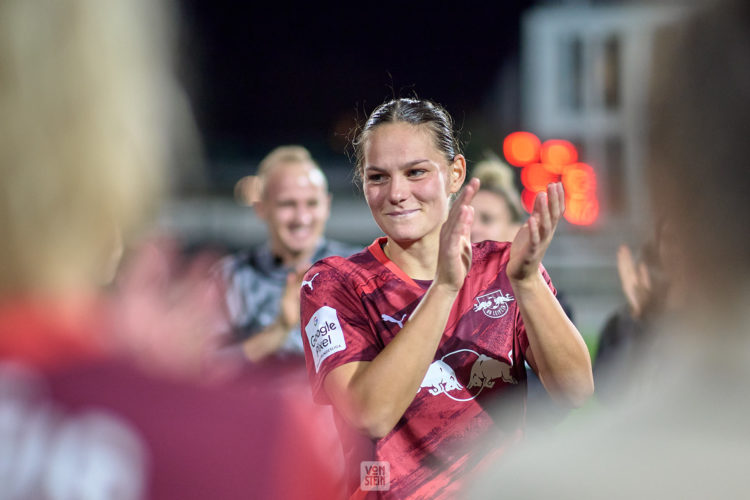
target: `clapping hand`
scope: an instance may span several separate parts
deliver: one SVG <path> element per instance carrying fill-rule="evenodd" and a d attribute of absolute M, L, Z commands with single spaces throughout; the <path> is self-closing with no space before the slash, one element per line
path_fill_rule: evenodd
<path fill-rule="evenodd" d="M 511 281 L 522 282 L 534 276 L 538 271 L 543 257 L 553 237 L 557 225 L 565 210 L 565 201 L 563 188 L 560 182 L 548 184 L 546 192 L 540 192 L 535 199 L 533 211 L 512 242 L 510 259 L 506 271 Z"/>

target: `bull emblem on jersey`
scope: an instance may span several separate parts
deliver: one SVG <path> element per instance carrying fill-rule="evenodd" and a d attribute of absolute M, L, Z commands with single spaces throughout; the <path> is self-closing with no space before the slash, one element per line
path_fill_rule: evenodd
<path fill-rule="evenodd" d="M 495 380 L 500 379 L 505 382 L 516 384 L 517 380 L 511 375 L 511 366 L 505 363 L 480 353 L 478 358 L 472 366 L 469 384 L 468 383 L 467 388 L 479 387 L 482 388 L 492 388 L 495 384 Z"/>
<path fill-rule="evenodd" d="M 492 292 L 475 298 L 476 302 L 474 305 L 474 312 L 482 311 L 487 316 L 493 318 L 499 318 L 504 316 L 508 312 L 509 308 L 508 303 L 514 301 L 514 297 L 508 293 L 504 294 L 500 289 Z"/>
<path fill-rule="evenodd" d="M 457 380 L 454 370 L 442 360 L 437 360 L 430 365 L 417 393 L 423 388 L 428 388 L 428 392 L 433 396 L 450 391 L 464 388 Z"/>

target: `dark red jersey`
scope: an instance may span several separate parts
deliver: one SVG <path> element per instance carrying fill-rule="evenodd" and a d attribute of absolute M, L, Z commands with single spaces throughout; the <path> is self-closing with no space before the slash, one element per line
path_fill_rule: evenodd
<path fill-rule="evenodd" d="M 114 498 L 131 500 L 154 499 L 335 499 L 341 490 L 331 456 L 324 454 L 316 437 L 317 424 L 331 421 L 306 402 L 307 376 L 274 368 L 250 373 L 230 383 L 208 386 L 149 375 L 131 364 L 96 347 L 106 329 L 92 321 L 71 321 L 47 308 L 29 307 L 24 304 L 0 304 L 0 464 L 0 498 Z"/>
<path fill-rule="evenodd" d="M 526 376 L 524 364 L 528 343 L 524 324 L 505 270 L 509 259 L 510 243 L 487 242 L 473 245 L 472 266 L 453 306 L 437 352 L 413 401 L 393 430 L 382 439 L 373 440 L 352 428 L 337 414 L 337 423 L 347 461 L 349 494 L 361 494 L 370 491 L 385 498 L 430 498 L 451 497 L 482 457 L 477 445 L 492 434 L 495 451 L 519 440 L 524 425 Z M 301 293 L 303 337 L 309 375 L 315 399 L 320 403 L 329 403 L 323 385 L 326 375 L 333 369 L 346 363 L 373 360 L 397 334 L 421 300 L 430 283 L 415 282 L 386 257 L 382 249 L 385 239 L 381 238 L 363 251 L 348 258 L 330 257 L 319 262 L 307 273 Z M 546 272 L 542 270 L 545 279 L 554 291 Z"/>

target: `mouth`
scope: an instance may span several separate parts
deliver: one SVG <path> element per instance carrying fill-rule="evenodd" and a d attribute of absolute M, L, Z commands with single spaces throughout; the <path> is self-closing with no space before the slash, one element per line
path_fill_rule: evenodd
<path fill-rule="evenodd" d="M 289 234 L 296 238 L 304 238 L 308 236 L 312 233 L 312 228 L 305 226 L 301 227 L 297 227 L 291 228 L 288 229 Z"/>
<path fill-rule="evenodd" d="M 420 210 L 416 209 L 412 209 L 410 210 L 402 210 L 394 211 L 386 213 L 387 216 L 395 219 L 399 219 L 406 218 L 416 213 Z"/>

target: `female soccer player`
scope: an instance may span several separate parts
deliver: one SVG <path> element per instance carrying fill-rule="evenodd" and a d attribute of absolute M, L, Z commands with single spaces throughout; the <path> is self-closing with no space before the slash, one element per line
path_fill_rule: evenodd
<path fill-rule="evenodd" d="M 319 262 L 307 273 L 301 292 L 303 336 L 310 377 L 316 400 L 333 405 L 348 465 L 348 492 L 360 496 L 373 489 L 388 498 L 441 497 L 455 491 L 481 456 L 474 446 L 492 433 L 501 449 L 521 437 L 524 418 L 524 400 L 525 384 L 524 360 L 528 360 L 553 398 L 572 407 L 582 404 L 594 391 L 590 359 L 582 337 L 560 307 L 541 261 L 565 207 L 561 184 L 552 184 L 537 199 L 533 213 L 512 243 L 488 242 L 471 245 L 470 235 L 473 213 L 470 203 L 480 184 L 473 179 L 451 204 L 466 178 L 466 163 L 453 132 L 452 121 L 446 110 L 427 100 L 396 99 L 379 106 L 367 120 L 354 144 L 365 197 L 375 220 L 386 235 L 348 259 L 333 257 Z"/>

